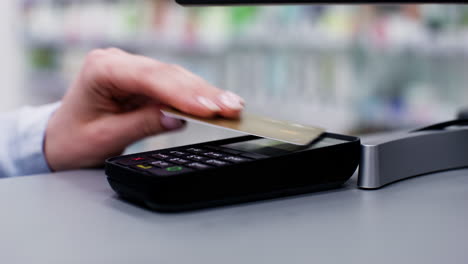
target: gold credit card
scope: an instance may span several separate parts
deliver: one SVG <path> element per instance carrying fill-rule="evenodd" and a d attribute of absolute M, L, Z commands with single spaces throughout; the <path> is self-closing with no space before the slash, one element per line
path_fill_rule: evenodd
<path fill-rule="evenodd" d="M 162 109 L 163 113 L 168 116 L 194 122 L 236 131 L 289 143 L 297 145 L 307 145 L 316 139 L 326 131 L 322 128 L 302 125 L 290 122 L 277 120 L 243 112 L 239 119 L 229 119 L 221 117 L 207 118 L 198 117 L 181 112 L 172 108 L 167 107 Z"/>

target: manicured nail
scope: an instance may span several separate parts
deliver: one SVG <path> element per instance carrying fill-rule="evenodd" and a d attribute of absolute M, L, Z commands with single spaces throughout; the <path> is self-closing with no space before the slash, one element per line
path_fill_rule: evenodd
<path fill-rule="evenodd" d="M 184 126 L 185 122 L 182 120 L 162 115 L 160 119 L 160 122 L 163 127 L 168 130 L 175 130 L 180 128 Z"/>
<path fill-rule="evenodd" d="M 243 98 L 236 94 L 232 92 L 228 91 L 224 93 L 226 94 L 225 95 L 228 97 L 233 98 L 233 100 L 237 100 L 243 105 L 245 105 L 245 100 Z"/>
<path fill-rule="evenodd" d="M 242 98 L 231 92 L 223 92 L 219 97 L 220 101 L 226 106 L 234 110 L 240 110 L 244 108 L 243 103 L 244 105 L 244 102 Z"/>
<path fill-rule="evenodd" d="M 199 103 L 205 107 L 212 111 L 219 111 L 222 109 L 211 100 L 207 98 L 202 96 L 199 96 L 196 98 Z"/>

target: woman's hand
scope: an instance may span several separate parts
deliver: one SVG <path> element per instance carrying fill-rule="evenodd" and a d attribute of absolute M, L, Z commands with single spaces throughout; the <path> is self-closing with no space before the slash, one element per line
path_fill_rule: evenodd
<path fill-rule="evenodd" d="M 130 144 L 145 137 L 172 130 L 183 127 L 183 121 L 164 116 L 159 109 L 163 105 L 168 105 L 187 113 L 203 117 L 218 115 L 234 118 L 242 111 L 244 102 L 239 96 L 216 88 L 197 76 L 179 66 L 164 63 L 148 58 L 130 54 L 112 47 L 112 49 L 92 51 L 87 57 L 80 73 L 65 96 L 60 107 L 50 119 L 46 133 L 45 148 L 46 159 L 53 170 L 67 170 L 101 165 L 106 158 L 119 154 Z"/>

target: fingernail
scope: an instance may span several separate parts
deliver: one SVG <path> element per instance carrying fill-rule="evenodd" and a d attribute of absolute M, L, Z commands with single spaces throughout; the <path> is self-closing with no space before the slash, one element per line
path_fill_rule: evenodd
<path fill-rule="evenodd" d="M 244 105 L 244 101 L 242 98 L 235 94 L 231 92 L 223 92 L 219 97 L 220 101 L 226 106 L 234 110 L 240 110 L 244 108 L 243 103 Z"/>
<path fill-rule="evenodd" d="M 160 119 L 160 122 L 163 127 L 168 130 L 175 130 L 180 128 L 184 126 L 185 122 L 182 120 L 162 115 Z"/>
<path fill-rule="evenodd" d="M 245 100 L 243 98 L 236 94 L 232 92 L 228 91 L 224 93 L 226 94 L 226 96 L 234 99 L 239 101 L 242 105 L 245 105 Z"/>
<path fill-rule="evenodd" d="M 219 111 L 222 109 L 217 105 L 211 100 L 207 98 L 202 96 L 198 96 L 197 99 L 198 102 L 205 107 L 212 111 Z"/>

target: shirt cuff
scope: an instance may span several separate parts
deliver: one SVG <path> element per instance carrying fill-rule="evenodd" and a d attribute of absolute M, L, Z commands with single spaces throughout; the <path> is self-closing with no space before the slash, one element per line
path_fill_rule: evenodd
<path fill-rule="evenodd" d="M 14 153 L 14 157 L 13 161 L 15 170 L 12 176 L 19 176 L 52 172 L 51 171 L 45 157 L 44 149 L 45 135 L 48 123 L 51 116 L 57 109 L 60 105 L 60 102 L 59 102 L 39 107 L 25 107 L 21 109 L 18 115 L 16 134 L 15 146 L 11 146 L 11 153 Z"/>

